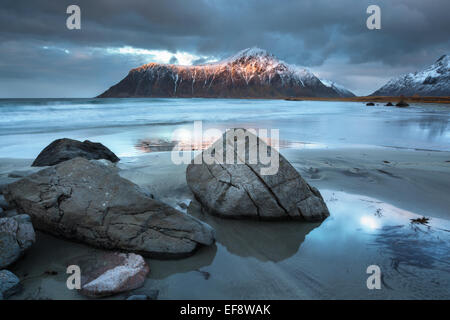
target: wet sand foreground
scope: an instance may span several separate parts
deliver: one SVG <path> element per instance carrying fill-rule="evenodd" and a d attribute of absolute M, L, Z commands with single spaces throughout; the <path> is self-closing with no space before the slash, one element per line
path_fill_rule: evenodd
<path fill-rule="evenodd" d="M 217 241 L 215 245 L 202 248 L 189 258 L 165 261 L 147 259 L 151 271 L 143 287 L 132 293 L 159 292 L 158 299 L 449 299 L 450 293 L 450 152 L 440 152 L 386 148 L 323 149 L 313 150 L 286 149 L 281 152 L 309 183 L 320 189 L 332 215 L 322 223 L 280 222 L 265 222 L 221 219 L 204 214 L 187 187 L 185 177 L 186 165 L 174 165 L 170 160 L 170 152 L 160 152 L 132 158 L 125 158 L 118 164 L 122 176 L 142 186 L 156 197 L 180 210 L 204 220 L 216 229 Z M 68 263 L 73 257 L 99 250 L 82 244 L 66 241 L 38 232 L 36 244 L 17 262 L 10 268 L 22 281 L 24 291 L 11 299 L 86 299 L 78 293 L 67 289 L 65 271 Z M 12 181 L 8 174 L 13 171 L 29 170 L 30 160 L 16 160 L 0 159 L 0 183 Z M 382 272 L 382 289 L 369 291 L 365 282 L 369 276 L 366 272 L 368 265 L 378 265 Z M 427 224 L 416 223 L 412 220 L 424 216 L 430 218 Z M 124 300 L 129 293 L 111 297 Z"/>

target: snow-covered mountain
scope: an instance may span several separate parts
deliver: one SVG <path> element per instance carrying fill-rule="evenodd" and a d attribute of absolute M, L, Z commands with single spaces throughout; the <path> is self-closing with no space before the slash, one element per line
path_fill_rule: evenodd
<path fill-rule="evenodd" d="M 372 96 L 398 96 L 402 95 L 407 96 L 412 96 L 416 94 L 422 96 L 450 96 L 450 58 L 448 55 L 444 55 L 433 64 L 422 71 L 407 74 L 391 80 L 385 85 L 373 93 Z"/>
<path fill-rule="evenodd" d="M 323 79 L 321 79 L 321 82 L 326 86 L 336 91 L 340 97 L 355 97 L 355 94 L 343 86 L 338 84 L 335 82 L 329 80 Z"/>
<path fill-rule="evenodd" d="M 191 66 L 151 63 L 132 69 L 124 79 L 104 92 L 98 97 L 209 97 L 248 98 L 301 97 L 339 97 L 341 93 L 334 87 L 327 87 L 312 73 L 306 69 L 285 63 L 266 51 L 258 48 L 248 48 L 229 58 L 218 62 L 201 65 Z"/>

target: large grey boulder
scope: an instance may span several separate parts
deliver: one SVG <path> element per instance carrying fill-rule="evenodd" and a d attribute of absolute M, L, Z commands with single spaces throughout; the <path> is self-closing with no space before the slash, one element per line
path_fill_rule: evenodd
<path fill-rule="evenodd" d="M 41 152 L 35 160 L 32 165 L 37 167 L 50 166 L 78 157 L 82 157 L 89 160 L 104 159 L 114 162 L 118 162 L 120 159 L 106 147 L 100 143 L 96 143 L 86 140 L 83 142 L 71 139 L 63 138 L 54 141 L 45 148 Z"/>
<path fill-rule="evenodd" d="M 18 215 L 10 218 L 0 218 L 0 269 L 6 267 L 14 262 L 23 255 L 23 254 L 35 241 L 35 234 L 29 215 Z"/>
<path fill-rule="evenodd" d="M 121 177 L 116 170 L 97 161 L 91 161 L 81 158 L 76 158 L 44 169 L 7 186 L 4 195 L 7 200 L 16 204 L 18 212 L 25 212 L 29 213 L 36 228 L 55 235 L 84 242 L 102 248 L 139 252 L 147 256 L 168 258 L 185 256 L 193 253 L 199 245 L 211 245 L 214 241 L 213 229 L 204 223 L 146 195 L 137 185 Z"/>
<path fill-rule="evenodd" d="M 88 255 L 81 257 L 75 259 L 74 264 L 80 267 L 81 273 L 81 288 L 80 293 L 89 297 L 104 297 L 136 289 L 140 287 L 144 284 L 146 277 L 150 270 L 142 256 L 131 253 L 125 253 L 107 252 L 93 255 Z"/>
<path fill-rule="evenodd" d="M 277 219 L 294 219 L 310 221 L 320 221 L 329 216 L 327 207 L 319 191 L 307 183 L 285 158 L 248 130 L 240 129 L 232 129 L 227 132 L 209 148 L 196 157 L 193 162 L 188 166 L 186 175 L 188 186 L 202 205 L 207 211 L 220 217 L 231 218 L 244 217 L 264 220 Z M 252 164 L 250 160 L 251 153 L 259 150 L 266 151 L 273 160 L 271 165 L 262 163 L 260 155 Z M 233 163 L 227 163 L 225 154 L 231 150 L 237 160 Z M 210 158 L 215 160 L 212 164 Z M 278 167 L 276 162 L 278 158 Z"/>
<path fill-rule="evenodd" d="M 12 295 L 18 293 L 22 288 L 19 278 L 16 276 L 11 272 L 7 270 L 0 270 L 0 300 L 5 299 L 6 299 Z"/>

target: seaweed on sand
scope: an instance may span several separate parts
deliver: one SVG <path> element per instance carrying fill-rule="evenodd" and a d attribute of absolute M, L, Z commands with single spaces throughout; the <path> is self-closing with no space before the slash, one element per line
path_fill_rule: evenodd
<path fill-rule="evenodd" d="M 431 218 L 428 218 L 424 216 L 420 218 L 410 219 L 411 220 L 411 224 L 418 224 L 427 225 L 430 219 Z"/>

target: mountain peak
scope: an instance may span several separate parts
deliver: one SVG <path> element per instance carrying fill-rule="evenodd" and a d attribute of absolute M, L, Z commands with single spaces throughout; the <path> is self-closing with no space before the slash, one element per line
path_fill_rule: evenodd
<path fill-rule="evenodd" d="M 220 64 L 226 63 L 229 64 L 246 64 L 250 62 L 257 61 L 265 64 L 279 62 L 279 60 L 272 54 L 263 49 L 256 47 L 251 47 L 240 51 L 230 57 L 218 62 Z"/>
<path fill-rule="evenodd" d="M 266 50 L 256 47 L 251 47 L 240 51 L 231 58 L 233 58 L 240 59 L 238 58 L 247 57 L 249 58 L 254 57 L 273 57 L 274 59 L 274 56 L 266 51 Z"/>
<path fill-rule="evenodd" d="M 401 95 L 410 96 L 417 94 L 423 96 L 446 96 L 450 95 L 450 57 L 447 55 L 443 55 L 434 63 L 425 69 L 411 73 L 392 79 L 385 85 L 373 93 L 372 95 L 397 96 Z"/>
<path fill-rule="evenodd" d="M 256 47 L 251 47 L 241 51 L 227 59 L 218 62 L 192 66 L 185 66 L 161 64 L 148 64 L 131 70 L 127 77 L 103 93 L 100 97 L 204 97 L 263 98 L 313 96 L 333 97 L 342 95 L 335 87 L 327 87 L 312 73 L 308 69 L 285 63 L 263 49 Z"/>

